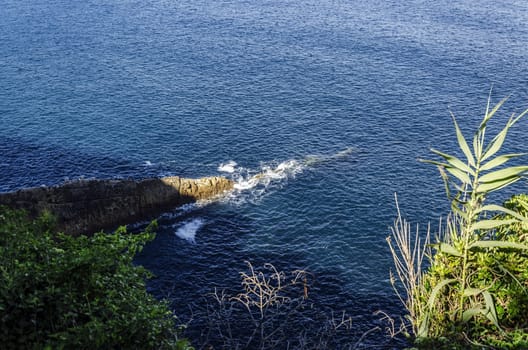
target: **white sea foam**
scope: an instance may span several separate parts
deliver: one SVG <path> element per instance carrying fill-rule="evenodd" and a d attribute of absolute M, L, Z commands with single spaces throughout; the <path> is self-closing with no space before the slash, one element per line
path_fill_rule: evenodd
<path fill-rule="evenodd" d="M 233 161 L 228 161 L 230 162 L 220 164 L 220 165 L 218 168 L 218 170 L 222 172 L 233 173 L 235 172 L 235 168 L 237 165 L 237 163 Z"/>
<path fill-rule="evenodd" d="M 220 164 L 218 168 L 219 171 L 230 173 L 230 177 L 234 182 L 234 190 L 230 195 L 226 197 L 227 201 L 240 203 L 248 201 L 255 201 L 281 187 L 288 181 L 305 170 L 327 161 L 335 160 L 346 157 L 354 151 L 351 147 L 329 156 L 308 156 L 304 159 L 300 160 L 293 159 L 281 162 L 262 163 L 259 169 L 250 169 L 237 166 L 235 160 Z"/>
<path fill-rule="evenodd" d="M 197 231 L 205 224 L 204 220 L 200 218 L 196 218 L 185 222 L 176 230 L 175 234 L 180 238 L 184 239 L 193 244 L 195 244 L 195 238 Z"/>
<path fill-rule="evenodd" d="M 274 162 L 266 163 L 262 163 L 260 167 L 256 169 L 250 169 L 237 166 L 237 163 L 233 161 L 220 165 L 218 169 L 230 173 L 230 177 L 234 182 L 234 191 L 224 198 L 229 202 L 234 203 L 253 202 L 258 200 L 267 194 L 271 193 L 276 189 L 280 188 L 287 180 L 294 177 L 306 168 L 306 164 L 295 160 L 290 160 L 279 163 Z"/>
<path fill-rule="evenodd" d="M 273 183 L 278 183 L 282 180 L 285 180 L 293 177 L 304 170 L 305 166 L 296 160 L 290 160 L 278 164 L 277 166 L 269 165 L 262 165 L 259 171 L 239 171 L 235 179 L 234 189 L 242 191 L 252 189 L 259 186 L 266 188 Z"/>

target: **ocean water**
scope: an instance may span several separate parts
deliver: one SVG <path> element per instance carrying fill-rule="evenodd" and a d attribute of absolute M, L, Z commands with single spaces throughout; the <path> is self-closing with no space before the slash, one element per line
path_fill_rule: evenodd
<path fill-rule="evenodd" d="M 511 96 L 496 121 L 500 126 L 510 114 L 528 108 L 528 7 L 523 0 L 490 1 L 388 1 L 302 0 L 226 1 L 198 0 L 189 2 L 160 0 L 70 1 L 62 0 L 2 1 L 0 18 L 0 192 L 34 186 L 51 185 L 78 178 L 136 178 L 171 175 L 190 177 L 225 175 L 237 181 L 237 190 L 219 201 L 177 208 L 161 216 L 158 236 L 136 259 L 156 274 L 148 287 L 156 296 L 168 298 L 175 312 L 190 325 L 185 333 L 198 344 L 207 326 L 201 315 L 205 296 L 216 288 L 236 289 L 248 260 L 255 266 L 271 263 L 281 270 L 306 269 L 316 276 L 311 295 L 317 307 L 351 315 L 354 330 L 339 341 L 361 348 L 403 348 L 402 340 L 390 340 L 382 330 L 365 332 L 384 325 L 373 312 L 381 309 L 396 318 L 404 313 L 388 282 L 391 259 L 385 241 L 396 214 L 394 192 L 406 217 L 423 226 L 445 214 L 448 207 L 437 170 L 416 160 L 429 157 L 431 147 L 454 153 L 457 144 L 449 114 L 452 110 L 468 137 L 483 115 L 489 94 L 493 102 Z M 528 119 L 517 125 L 505 147 L 510 151 L 527 151 Z M 527 191 L 525 180 L 515 189 Z"/>

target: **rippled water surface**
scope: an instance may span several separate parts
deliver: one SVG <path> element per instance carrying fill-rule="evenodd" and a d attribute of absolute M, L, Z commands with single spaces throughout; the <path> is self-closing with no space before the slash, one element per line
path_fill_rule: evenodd
<path fill-rule="evenodd" d="M 217 287 L 237 288 L 246 259 L 258 266 L 268 261 L 286 272 L 301 267 L 316 275 L 313 298 L 320 305 L 350 314 L 358 330 L 344 341 L 364 347 L 400 347 L 399 343 L 385 339 L 382 332 L 372 332 L 358 343 L 362 333 L 380 324 L 373 312 L 380 309 L 396 316 L 404 312 L 389 287 L 388 276 L 391 260 L 384 240 L 395 214 L 393 192 L 398 192 L 402 210 L 414 222 L 433 221 L 446 210 L 442 184 L 433 167 L 417 162 L 433 146 L 449 152 L 456 147 L 449 115 L 452 109 L 466 133 L 480 121 L 491 85 L 493 101 L 511 94 L 501 118 L 528 106 L 528 7 L 524 1 L 446 1 L 214 1 L 131 1 L 3 0 L 0 21 L 0 191 L 60 183 L 67 179 L 178 175 L 192 177 L 221 174 L 236 179 L 238 188 L 232 195 L 214 204 L 177 208 L 161 217 L 159 235 L 136 260 L 157 274 L 148 287 L 158 296 L 169 297 L 175 310 L 185 321 L 199 307 L 203 296 Z M 527 121 L 516 128 L 507 147 L 514 151 L 526 151 Z M 200 331 L 188 329 L 192 338 Z M 252 182 L 251 175 L 264 174 Z"/>

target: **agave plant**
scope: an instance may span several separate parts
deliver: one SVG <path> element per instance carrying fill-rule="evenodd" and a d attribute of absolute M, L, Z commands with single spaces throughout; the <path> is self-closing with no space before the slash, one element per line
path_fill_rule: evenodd
<path fill-rule="evenodd" d="M 418 338 L 441 336 L 446 326 L 438 324 L 447 320 L 456 325 L 464 324 L 473 319 L 483 316 L 501 332 L 491 287 L 484 285 L 474 277 L 478 273 L 477 254 L 490 253 L 497 250 L 505 250 L 528 251 L 528 244 L 497 239 L 494 233 L 500 227 L 518 222 L 527 223 L 528 218 L 515 211 L 499 205 L 485 203 L 488 195 L 520 180 L 528 171 L 528 166 L 506 166 L 510 160 L 523 156 L 525 154 L 499 154 L 510 128 L 528 113 L 528 109 L 517 116 L 513 115 L 501 131 L 492 138 L 490 142 L 486 142 L 486 132 L 488 123 L 508 98 L 504 98 L 491 109 L 489 98 L 484 117 L 475 133 L 470 147 L 460 128 L 454 115 L 452 117 L 462 158 L 433 149 L 433 153 L 439 156 L 441 160 L 421 160 L 438 166 L 445 185 L 447 194 L 452 203 L 446 226 L 442 231 L 437 243 L 431 246 L 436 250 L 436 255 L 430 255 L 430 268 L 426 273 L 413 271 L 411 276 L 400 278 L 406 288 L 408 302 L 404 303 L 408 309 L 414 334 Z M 395 225 L 393 236 L 396 240 L 396 247 L 389 241 L 398 273 L 405 275 L 413 263 L 406 260 L 406 255 L 413 257 L 398 244 L 404 230 Z M 423 253 L 414 255 L 423 259 Z M 442 270 L 440 274 L 433 269 Z"/>

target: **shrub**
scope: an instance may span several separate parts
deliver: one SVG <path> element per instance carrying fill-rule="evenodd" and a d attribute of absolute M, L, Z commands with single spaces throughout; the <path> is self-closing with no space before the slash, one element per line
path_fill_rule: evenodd
<path fill-rule="evenodd" d="M 473 346 L 477 347 L 488 346 L 506 348 L 524 349 L 528 347 L 528 332 L 526 316 L 528 312 L 528 247 L 526 228 L 528 221 L 526 196 L 516 196 L 503 206 L 486 203 L 488 194 L 501 189 L 519 180 L 528 170 L 528 166 L 518 166 L 502 167 L 505 163 L 523 154 L 510 154 L 496 155 L 500 150 L 509 130 L 528 110 L 509 120 L 504 128 L 486 145 L 485 136 L 488 122 L 506 100 L 504 99 L 491 109 L 488 104 L 484 118 L 473 137 L 471 149 L 453 117 L 458 143 L 465 160 L 433 149 L 433 153 L 441 157 L 442 161 L 424 161 L 437 165 L 444 180 L 448 196 L 451 201 L 451 211 L 443 228 L 439 230 L 434 254 L 426 253 L 427 245 L 421 246 L 417 237 L 414 246 L 411 242 L 407 224 L 403 225 L 401 216 L 393 229 L 394 244 L 389 240 L 399 276 L 405 288 L 403 301 L 409 312 L 409 322 L 418 342 L 441 347 L 447 342 L 450 348 Z M 429 257 L 429 267 L 424 273 L 419 266 L 424 255 Z"/>
<path fill-rule="evenodd" d="M 123 227 L 112 234 L 97 233 L 91 237 L 83 236 L 75 238 L 65 234 L 53 232 L 53 220 L 50 215 L 44 215 L 35 220 L 29 220 L 24 212 L 11 210 L 0 206 L 0 337 L 3 348 L 12 349 L 51 348 L 55 349 L 68 348 L 91 349 L 95 348 L 158 349 L 186 349 L 187 343 L 176 338 L 175 317 L 164 302 L 159 302 L 146 292 L 145 281 L 150 275 L 146 269 L 132 265 L 133 256 L 155 235 L 149 230 L 138 235 L 126 234 Z"/>

